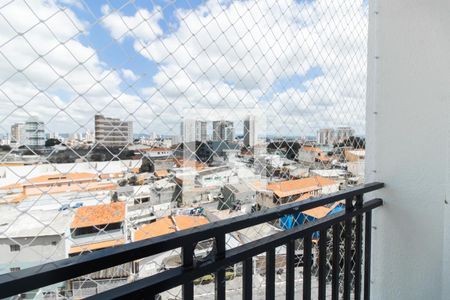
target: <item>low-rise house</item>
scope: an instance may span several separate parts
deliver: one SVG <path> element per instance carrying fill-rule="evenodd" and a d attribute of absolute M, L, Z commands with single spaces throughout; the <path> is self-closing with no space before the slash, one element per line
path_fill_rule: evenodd
<path fill-rule="evenodd" d="M 340 169 L 318 169 L 314 170 L 310 170 L 309 172 L 311 176 L 318 176 L 326 178 L 331 179 L 339 183 L 340 187 L 341 186 L 345 185 L 346 181 L 347 178 L 349 174 L 346 170 Z"/>
<path fill-rule="evenodd" d="M 356 184 L 357 183 L 363 183 L 364 181 L 365 167 L 365 150 L 361 149 L 362 150 L 346 150 L 345 152 L 345 156 L 347 163 L 347 169 L 353 176 L 354 177 L 350 179 Z"/>
<path fill-rule="evenodd" d="M 240 205 L 250 203 L 254 203 L 256 195 L 256 190 L 254 186 L 244 182 L 233 184 L 225 184 L 222 189 L 222 193 L 223 197 L 219 199 L 218 208 L 219 210 L 226 209 L 231 209 L 237 205 Z"/>
<path fill-rule="evenodd" d="M 69 250 L 69 256 L 73 256 L 80 255 L 107 248 L 121 245 L 127 243 L 127 229 L 125 220 L 126 210 L 126 204 L 123 202 L 114 202 L 114 203 L 83 207 L 77 209 L 73 220 L 70 226 L 72 244 Z M 128 281 L 130 276 L 134 276 L 135 270 L 133 261 L 125 264 L 103 270 L 71 280 L 71 289 L 74 298 L 83 298 L 117 286 L 124 284 Z"/>
<path fill-rule="evenodd" d="M 59 212 L 58 210 L 36 210 L 23 213 L 12 207 L 2 207 L 0 210 L 1 219 L 0 224 L 0 274 L 12 272 L 61 259 L 67 258 L 67 238 L 70 234 L 69 227 L 74 214 L 70 211 Z M 65 283 L 61 283 L 41 288 L 38 292 L 43 293 L 54 293 L 58 294 L 59 289 L 65 289 Z M 37 291 L 27 293 L 31 299 Z"/>
<path fill-rule="evenodd" d="M 77 255 L 84 252 L 102 249 L 102 245 L 106 247 L 125 243 L 126 239 L 126 225 L 124 221 L 126 213 L 126 204 L 123 202 L 115 202 L 113 203 L 81 207 L 76 210 L 74 218 L 70 226 L 71 231 L 72 245 L 69 251 L 69 255 Z M 100 242 L 108 242 L 103 244 Z"/>
<path fill-rule="evenodd" d="M 318 147 L 308 146 L 304 146 L 299 148 L 297 158 L 298 161 L 304 163 L 308 165 L 311 165 L 315 163 L 327 164 L 330 163 L 330 159 L 325 151 Z"/>
<path fill-rule="evenodd" d="M 268 208 L 291 202 L 306 194 L 314 196 L 336 192 L 339 190 L 339 183 L 331 179 L 317 176 L 307 178 L 268 183 L 265 190 L 261 190 L 257 192 L 257 202 L 259 206 Z"/>
<path fill-rule="evenodd" d="M 133 237 L 133 241 L 140 241 L 160 236 L 195 227 L 209 223 L 208 218 L 201 216 L 175 215 L 166 216 L 152 223 L 143 225 L 134 231 Z M 170 269 L 181 265 L 180 253 L 179 250 L 175 250 L 168 253 L 162 253 L 138 260 L 139 277 L 145 277 L 153 275 L 165 269 Z M 203 249 L 201 254 L 206 256 L 212 248 L 211 241 L 199 243 L 199 247 Z"/>
<path fill-rule="evenodd" d="M 17 182 L 17 183 L 5 185 L 0 187 L 0 196 L 3 203 L 19 203 L 28 197 L 33 196 L 41 197 L 49 194 L 76 193 L 102 191 L 113 191 L 117 189 L 117 184 L 107 181 L 100 181 L 100 177 L 93 173 L 78 173 L 56 174 L 50 174 L 42 175 Z"/>
<path fill-rule="evenodd" d="M 202 187 L 215 186 L 222 186 L 230 181 L 229 180 L 234 174 L 233 170 L 227 166 L 221 166 L 217 167 L 208 168 L 198 171 L 198 175 L 196 178 L 197 183 Z"/>

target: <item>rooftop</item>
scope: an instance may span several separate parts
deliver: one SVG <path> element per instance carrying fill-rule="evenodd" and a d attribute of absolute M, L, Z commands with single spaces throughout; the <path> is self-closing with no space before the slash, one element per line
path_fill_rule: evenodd
<path fill-rule="evenodd" d="M 70 254 L 74 254 L 83 252 L 99 250 L 102 249 L 116 246 L 121 245 L 125 243 L 125 239 L 114 239 L 116 240 L 112 240 L 97 242 L 80 246 L 74 246 L 70 248 L 69 253 Z"/>
<path fill-rule="evenodd" d="M 322 149 L 321 149 L 317 147 L 307 146 L 305 146 L 300 149 L 304 151 L 319 152 L 323 152 Z"/>
<path fill-rule="evenodd" d="M 157 170 L 159 171 L 155 171 L 154 173 L 156 177 L 165 177 L 169 175 L 169 172 L 166 170 Z"/>
<path fill-rule="evenodd" d="M 113 223 L 122 222 L 125 217 L 125 211 L 126 203 L 122 202 L 116 202 L 114 203 L 106 204 L 102 204 L 94 206 L 86 206 L 78 208 L 76 212 L 75 216 L 70 228 L 75 228 L 88 227 L 98 225 L 104 225 Z"/>
<path fill-rule="evenodd" d="M 313 191 L 320 189 L 325 186 L 333 185 L 337 183 L 333 180 L 323 177 L 317 176 L 312 177 L 285 181 L 273 183 L 268 183 L 267 189 L 272 191 L 275 195 L 281 198 Z"/>
<path fill-rule="evenodd" d="M 55 174 L 48 174 L 30 178 L 17 183 L 0 187 L 0 189 L 12 189 L 21 188 L 27 186 L 41 185 L 45 184 L 46 185 L 50 185 L 66 183 L 76 183 L 86 181 L 93 181 L 98 179 L 98 176 L 94 173 L 70 173 L 64 174 L 59 173 Z"/>
<path fill-rule="evenodd" d="M 69 225 L 73 217 L 73 213 L 69 211 L 60 212 L 56 210 L 31 210 L 24 213 L 12 207 L 2 206 L 0 210 L 1 219 L 0 223 L 0 238 L 9 238 L 32 237 L 42 236 L 63 235 L 68 231 Z"/>
<path fill-rule="evenodd" d="M 209 223 L 208 218 L 200 216 L 176 215 L 174 216 L 167 216 L 156 221 L 152 223 L 144 225 L 135 231 L 134 241 L 137 241 L 155 237 L 191 228 Z"/>

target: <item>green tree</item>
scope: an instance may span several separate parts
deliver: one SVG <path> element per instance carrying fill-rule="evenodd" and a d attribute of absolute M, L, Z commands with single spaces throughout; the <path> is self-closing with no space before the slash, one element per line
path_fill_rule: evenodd
<path fill-rule="evenodd" d="M 61 144 L 61 141 L 57 139 L 53 138 L 48 138 L 50 139 L 47 139 L 45 143 L 45 147 L 50 147 Z"/>
<path fill-rule="evenodd" d="M 139 169 L 139 173 L 150 173 L 154 172 L 154 165 L 152 161 L 149 158 L 145 157 L 142 159 L 142 163 L 140 168 Z"/>

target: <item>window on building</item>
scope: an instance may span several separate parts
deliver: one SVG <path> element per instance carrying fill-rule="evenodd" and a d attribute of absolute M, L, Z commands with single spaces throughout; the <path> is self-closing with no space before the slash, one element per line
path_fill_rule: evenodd
<path fill-rule="evenodd" d="M 11 267 L 10 270 L 10 272 L 15 272 L 20 271 L 20 267 Z"/>
<path fill-rule="evenodd" d="M 56 246 L 57 244 L 57 242 L 56 241 L 52 241 L 51 244 L 51 245 Z"/>
<path fill-rule="evenodd" d="M 10 245 L 10 251 L 12 252 L 16 252 L 20 251 L 20 245 L 14 244 L 15 245 Z"/>

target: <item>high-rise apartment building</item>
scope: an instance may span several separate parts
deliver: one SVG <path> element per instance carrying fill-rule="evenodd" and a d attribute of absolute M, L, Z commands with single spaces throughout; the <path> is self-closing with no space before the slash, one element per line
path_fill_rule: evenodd
<path fill-rule="evenodd" d="M 354 135 L 354 130 L 350 127 L 338 127 L 335 132 L 335 142 L 337 143 L 341 143 L 345 140 Z"/>
<path fill-rule="evenodd" d="M 230 142 L 234 140 L 234 127 L 233 122 L 229 121 L 222 120 L 220 121 L 214 121 L 213 124 L 213 141 L 226 141 Z"/>
<path fill-rule="evenodd" d="M 317 134 L 317 143 L 321 145 L 331 145 L 333 144 L 335 140 L 334 141 L 335 136 L 335 132 L 333 128 L 323 128 L 319 130 Z"/>
<path fill-rule="evenodd" d="M 185 119 L 181 124 L 181 135 L 184 142 L 190 142 L 199 141 L 206 142 L 207 138 L 207 122 L 198 120 L 190 119 Z"/>
<path fill-rule="evenodd" d="M 10 143 L 13 145 L 20 146 L 25 144 L 25 124 L 23 123 L 16 123 L 11 126 L 11 138 Z"/>
<path fill-rule="evenodd" d="M 206 142 L 207 138 L 207 122 L 203 121 L 196 121 L 196 140 L 203 141 L 201 142 Z"/>
<path fill-rule="evenodd" d="M 107 147 L 122 147 L 132 143 L 133 141 L 133 123 L 130 121 L 123 121 L 118 118 L 105 117 L 105 116 L 98 114 L 95 117 L 95 141 Z"/>
<path fill-rule="evenodd" d="M 25 123 L 25 131 L 24 144 L 29 147 L 32 148 L 37 148 L 45 146 L 45 136 L 44 123 L 34 116 L 31 116 Z"/>
<path fill-rule="evenodd" d="M 257 143 L 256 122 L 256 120 L 254 116 L 248 116 L 244 121 L 244 145 L 250 147 L 254 147 Z"/>
<path fill-rule="evenodd" d="M 343 126 L 339 127 L 335 128 L 337 129 L 329 128 L 324 128 L 319 130 L 317 134 L 317 143 L 321 145 L 331 145 L 335 143 L 341 143 L 343 142 L 350 137 L 354 135 L 354 130 L 350 127 L 346 126 Z"/>

